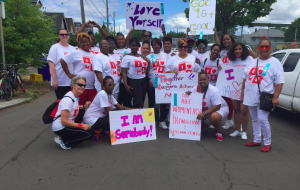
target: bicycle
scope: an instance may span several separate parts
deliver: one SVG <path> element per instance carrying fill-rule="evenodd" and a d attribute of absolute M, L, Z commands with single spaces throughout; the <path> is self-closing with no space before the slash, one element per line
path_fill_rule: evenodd
<path fill-rule="evenodd" d="M 2 97 L 8 101 L 12 99 L 13 95 L 13 90 L 10 80 L 8 73 L 8 71 L 4 69 L 2 72 L 0 79 L 1 83 L 0 84 L 0 96 Z"/>
<path fill-rule="evenodd" d="M 7 65 L 6 69 L 8 70 L 6 71 L 9 71 L 8 75 L 9 75 L 11 83 L 12 86 L 15 91 L 19 90 L 18 89 L 18 85 L 20 85 L 22 91 L 25 93 L 25 90 L 23 81 L 21 77 L 17 72 L 19 67 L 18 66 L 17 64 L 13 64 L 11 65 Z"/>

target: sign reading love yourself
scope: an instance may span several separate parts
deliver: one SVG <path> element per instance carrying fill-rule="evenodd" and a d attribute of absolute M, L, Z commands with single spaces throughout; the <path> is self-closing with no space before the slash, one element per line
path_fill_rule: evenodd
<path fill-rule="evenodd" d="M 160 28 L 163 23 L 164 6 L 163 3 L 159 3 L 155 2 L 156 3 L 150 2 L 126 2 L 126 28 L 129 29 L 135 28 L 133 29 L 138 30 L 160 30 Z"/>

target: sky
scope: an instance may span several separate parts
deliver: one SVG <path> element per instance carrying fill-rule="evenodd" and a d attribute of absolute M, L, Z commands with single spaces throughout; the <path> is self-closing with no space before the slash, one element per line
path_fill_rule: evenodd
<path fill-rule="evenodd" d="M 189 3 L 185 3 L 181 0 L 151 0 L 150 2 L 163 2 L 165 11 L 164 18 L 164 23 L 166 27 L 167 32 L 171 30 L 174 31 L 185 31 L 188 26 L 188 21 L 185 17 L 184 10 L 189 7 Z M 272 5 L 273 10 L 268 16 L 257 19 L 258 20 L 254 22 L 263 23 L 281 23 L 288 24 L 300 17 L 300 0 L 277 0 L 277 2 Z M 41 0 L 44 7 L 43 10 L 49 12 L 64 12 L 66 18 L 73 18 L 75 22 L 81 22 L 80 0 Z M 109 14 L 109 22 L 112 23 L 111 27 L 113 27 L 113 12 L 115 12 L 115 29 L 117 32 L 121 32 L 126 35 L 129 32 L 126 28 L 125 7 L 126 0 L 108 0 Z M 85 16 L 86 21 L 91 20 L 96 21 L 100 26 L 104 22 L 106 22 L 106 0 L 84 0 Z M 251 27 L 253 28 L 244 27 L 243 34 L 252 33 L 255 29 L 260 27 Z M 160 30 L 152 31 L 153 35 L 157 36 L 161 34 Z M 239 26 L 236 32 L 236 36 L 242 34 Z M 137 0 L 134 2 L 147 2 L 147 0 Z"/>

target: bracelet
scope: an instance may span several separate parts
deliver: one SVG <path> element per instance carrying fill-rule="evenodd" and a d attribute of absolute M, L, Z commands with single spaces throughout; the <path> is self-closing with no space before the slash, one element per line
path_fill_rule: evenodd
<path fill-rule="evenodd" d="M 81 129 L 83 128 L 83 125 L 80 123 L 78 123 L 78 128 Z"/>

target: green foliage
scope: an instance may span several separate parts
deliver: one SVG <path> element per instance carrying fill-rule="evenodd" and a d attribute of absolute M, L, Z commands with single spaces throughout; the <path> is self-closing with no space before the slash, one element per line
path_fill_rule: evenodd
<path fill-rule="evenodd" d="M 287 28 L 284 35 L 285 35 L 284 41 L 287 42 L 293 42 L 295 37 L 295 32 L 296 28 L 292 27 L 288 27 L 288 30 Z M 291 23 L 291 24 L 300 25 L 300 18 L 297 18 L 296 20 Z M 300 28 L 297 29 L 297 35 L 296 33 L 298 40 L 300 37 Z M 299 40 L 298 41 L 299 43 Z"/>
<path fill-rule="evenodd" d="M 40 10 L 40 6 L 32 5 L 30 0 L 10 0 L 5 2 L 6 10 L 6 19 L 3 20 L 3 29 L 5 49 L 6 61 L 8 64 L 15 63 L 27 63 L 32 66 L 37 67 L 43 64 L 38 60 L 42 57 L 42 53 L 48 53 L 51 46 L 55 41 L 57 37 L 56 33 L 52 29 L 55 24 L 52 17 L 48 17 Z"/>
<path fill-rule="evenodd" d="M 142 40 L 142 36 L 143 30 L 134 30 L 134 32 L 133 32 L 131 37 L 137 37 L 141 42 Z"/>
<path fill-rule="evenodd" d="M 271 5 L 278 0 L 241 0 L 237 1 L 227 0 L 217 0 L 216 11 L 216 27 L 219 32 L 220 30 L 222 34 L 227 33 L 227 29 L 234 28 L 239 25 L 243 26 L 247 25 L 251 26 L 251 23 L 255 21 L 257 18 L 267 16 L 272 10 Z M 189 16 L 189 7 L 183 11 L 188 19 Z M 183 2 L 190 2 L 190 0 L 183 0 Z M 194 0 L 192 1 L 198 1 Z"/>
<path fill-rule="evenodd" d="M 70 35 L 69 40 L 69 44 L 73 46 L 78 46 L 76 39 L 76 35 Z"/>

